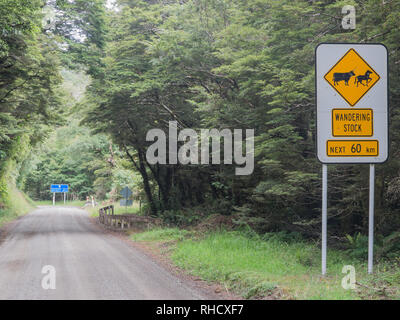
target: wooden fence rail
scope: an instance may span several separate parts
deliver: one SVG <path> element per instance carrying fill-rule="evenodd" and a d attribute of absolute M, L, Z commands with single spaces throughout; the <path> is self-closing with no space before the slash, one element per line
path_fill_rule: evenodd
<path fill-rule="evenodd" d="M 109 227 L 116 229 L 127 229 L 131 228 L 135 226 L 146 227 L 150 227 L 150 225 L 158 225 L 159 223 L 158 219 L 151 218 L 149 217 L 139 216 L 135 214 L 115 215 L 114 212 L 114 206 L 112 205 L 99 209 L 99 222 Z"/>

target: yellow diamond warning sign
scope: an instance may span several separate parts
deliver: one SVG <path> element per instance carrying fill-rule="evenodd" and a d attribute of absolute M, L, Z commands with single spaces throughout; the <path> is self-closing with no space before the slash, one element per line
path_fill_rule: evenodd
<path fill-rule="evenodd" d="M 316 125 L 317 135 L 316 140 L 318 160 L 325 164 L 354 163 L 383 163 L 388 159 L 389 151 L 388 100 L 389 96 L 388 87 L 388 52 L 385 46 L 381 44 L 332 43 L 322 43 L 317 46 L 315 52 L 316 114 L 317 118 Z"/>
<path fill-rule="evenodd" d="M 350 49 L 329 71 L 324 78 L 332 87 L 335 90 L 352 106 L 356 105 L 365 94 L 379 81 L 380 77 L 376 71 L 353 49 Z"/>

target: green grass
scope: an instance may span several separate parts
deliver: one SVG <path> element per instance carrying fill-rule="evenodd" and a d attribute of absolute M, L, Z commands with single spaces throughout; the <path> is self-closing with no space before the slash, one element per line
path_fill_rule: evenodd
<path fill-rule="evenodd" d="M 157 228 L 143 233 L 134 234 L 131 236 L 132 240 L 137 241 L 163 241 L 167 242 L 172 241 L 181 241 L 183 240 L 192 234 L 190 231 L 180 229 L 176 228 L 167 228 L 165 229 L 161 228 Z"/>
<path fill-rule="evenodd" d="M 11 221 L 22 215 L 26 214 L 33 210 L 34 210 L 35 206 L 34 202 L 27 196 L 18 190 L 15 185 L 11 184 L 7 184 L 7 196 L 6 207 L 0 210 L 0 227 L 6 223 Z"/>
<path fill-rule="evenodd" d="M 180 243 L 172 257 L 178 266 L 185 268 L 207 280 L 223 282 L 227 286 L 241 293 L 246 298 L 271 292 L 271 288 L 283 289 L 281 294 L 298 299 L 306 298 L 311 299 L 349 299 L 356 298 L 351 291 L 343 290 L 338 280 L 342 278 L 340 272 L 344 264 L 350 264 L 355 265 L 355 261 L 346 261 L 335 252 L 331 252 L 328 263 L 330 267 L 332 279 L 322 281 L 319 275 L 319 254 L 315 246 L 302 243 L 287 244 L 279 241 L 265 241 L 249 238 L 239 233 L 227 232 L 212 234 L 200 241 L 188 241 Z"/>
<path fill-rule="evenodd" d="M 199 237 L 192 232 L 175 229 L 157 229 L 131 236 L 134 241 L 153 241 L 164 242 L 174 240 L 178 240 L 172 251 L 171 258 L 175 264 L 191 273 L 209 281 L 217 282 L 245 298 L 252 298 L 269 295 L 284 299 L 342 299 L 383 298 L 374 290 L 344 290 L 340 284 L 345 275 L 341 272 L 344 265 L 353 265 L 356 269 L 357 281 L 371 287 L 382 286 L 392 286 L 388 298 L 399 298 L 400 276 L 400 269 L 389 265 L 386 271 L 380 270 L 373 276 L 367 275 L 365 263 L 350 258 L 341 251 L 333 250 L 328 250 L 328 274 L 325 278 L 320 276 L 320 251 L 318 245 L 299 241 L 289 243 L 276 239 L 264 240 L 257 236 L 236 232 L 221 231 L 207 234 Z M 383 270 L 384 263 L 376 267 Z"/>
<path fill-rule="evenodd" d="M 125 208 L 127 207 L 120 207 L 119 202 L 115 202 L 114 204 L 113 202 L 114 208 L 114 213 L 117 214 L 138 214 L 140 210 L 140 207 L 138 202 L 134 202 L 132 206 Z M 88 206 L 84 208 L 89 212 L 92 217 L 98 217 L 98 213 L 99 209 L 107 205 L 103 205 L 102 206 L 101 201 L 96 207 Z M 68 206 L 84 207 L 86 201 L 76 200 L 78 201 L 67 201 L 65 205 Z M 38 206 L 49 206 L 53 205 L 52 200 L 42 200 L 40 201 L 35 201 L 35 205 Z M 63 201 L 57 201 L 55 206 L 64 206 L 64 205 Z"/>
<path fill-rule="evenodd" d="M 114 208 L 114 213 L 118 215 L 119 214 L 138 214 L 140 210 L 140 207 L 138 202 L 134 202 L 132 206 L 125 208 L 127 207 L 120 207 L 119 202 L 115 202 L 114 204 L 113 202 Z M 98 217 L 98 215 L 99 209 L 105 206 L 107 206 L 100 203 L 96 207 L 88 206 L 84 208 L 89 212 L 92 217 Z M 86 201 L 76 200 L 78 201 L 67 201 L 65 205 L 68 206 L 84 207 Z M 35 205 L 38 206 L 52 206 L 52 200 L 43 200 L 39 201 L 35 201 Z M 58 201 L 57 203 L 56 201 L 56 206 L 64 206 L 64 205 L 63 201 Z"/>
<path fill-rule="evenodd" d="M 73 206 L 82 207 L 85 203 L 85 201 L 75 200 L 77 201 L 66 201 L 65 206 Z M 35 201 L 35 205 L 38 206 L 52 206 L 53 204 L 52 200 L 41 200 L 39 201 Z M 56 201 L 55 205 L 58 206 L 64 206 L 64 202 L 59 200 L 60 201 Z"/>
<path fill-rule="evenodd" d="M 133 202 L 133 205 L 128 207 L 123 206 L 122 208 L 119 203 L 120 202 L 115 202 L 114 204 L 113 202 L 114 208 L 114 214 L 118 215 L 121 214 L 139 214 L 140 210 L 140 206 L 138 202 Z M 99 209 L 107 205 L 103 205 L 99 204 L 98 206 L 94 208 L 90 207 L 86 207 L 85 209 L 90 212 L 91 216 L 94 217 L 98 217 L 99 213 Z"/>

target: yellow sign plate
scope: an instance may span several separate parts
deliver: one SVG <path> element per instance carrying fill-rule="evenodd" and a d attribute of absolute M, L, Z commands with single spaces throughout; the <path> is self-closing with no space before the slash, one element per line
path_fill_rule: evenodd
<path fill-rule="evenodd" d="M 375 157 L 379 155 L 379 142 L 376 140 L 327 140 L 327 156 L 332 157 L 355 157 L 353 156 L 362 157 Z"/>
<path fill-rule="evenodd" d="M 373 136 L 373 109 L 332 109 L 332 135 L 335 137 L 353 137 L 369 137 Z"/>
<path fill-rule="evenodd" d="M 354 49 L 350 49 L 330 70 L 325 76 L 325 79 L 332 87 L 335 90 L 352 106 L 356 105 L 361 98 L 379 81 L 380 77 L 374 70 Z"/>

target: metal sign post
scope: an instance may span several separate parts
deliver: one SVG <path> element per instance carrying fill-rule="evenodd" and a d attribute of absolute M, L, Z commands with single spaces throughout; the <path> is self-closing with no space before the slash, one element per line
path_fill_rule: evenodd
<path fill-rule="evenodd" d="M 322 274 L 326 275 L 327 240 L 327 164 L 370 164 L 369 201 L 369 230 L 368 259 L 368 274 L 373 272 L 374 213 L 375 164 L 385 162 L 388 158 L 389 153 L 388 108 L 388 52 L 386 47 L 381 44 L 322 43 L 316 47 L 316 104 L 317 126 L 317 156 L 322 165 Z"/>
<path fill-rule="evenodd" d="M 375 177 L 375 165 L 371 163 L 370 167 L 369 198 L 369 229 L 368 256 L 368 273 L 371 274 L 373 273 L 373 255 L 374 233 L 374 211 Z"/>
<path fill-rule="evenodd" d="M 327 165 L 323 163 L 322 168 L 322 251 L 322 275 L 326 275 L 326 268 L 327 248 L 327 188 L 328 184 L 327 169 Z"/>

